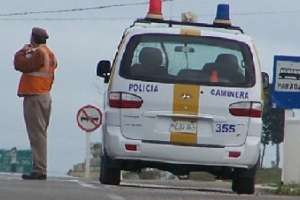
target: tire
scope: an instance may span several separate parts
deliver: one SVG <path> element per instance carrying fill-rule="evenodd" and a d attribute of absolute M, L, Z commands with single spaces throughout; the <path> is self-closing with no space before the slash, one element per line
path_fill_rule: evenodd
<path fill-rule="evenodd" d="M 99 181 L 103 184 L 112 185 L 119 185 L 120 183 L 121 170 L 120 169 L 118 166 L 114 166 L 112 161 L 109 157 L 105 156 L 101 156 L 101 165 Z"/>
<path fill-rule="evenodd" d="M 255 192 L 255 177 L 257 166 L 256 164 L 253 168 L 249 169 L 235 169 L 234 174 L 232 181 L 232 191 L 237 193 L 238 194 L 254 194 Z"/>
<path fill-rule="evenodd" d="M 237 192 L 237 181 L 236 180 L 238 179 L 233 178 L 232 181 L 232 190 L 233 192 Z"/>
<path fill-rule="evenodd" d="M 254 194 L 255 190 L 255 181 L 254 177 L 239 177 L 241 178 L 233 179 L 232 186 L 232 190 L 238 194 Z"/>

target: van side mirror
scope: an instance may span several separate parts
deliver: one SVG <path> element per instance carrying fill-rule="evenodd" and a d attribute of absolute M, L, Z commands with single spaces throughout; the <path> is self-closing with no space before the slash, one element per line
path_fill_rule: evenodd
<path fill-rule="evenodd" d="M 268 89 L 269 87 L 269 76 L 266 72 L 262 72 L 262 76 L 263 86 L 264 89 Z"/>
<path fill-rule="evenodd" d="M 104 83 L 108 83 L 109 81 L 111 70 L 111 65 L 110 61 L 106 60 L 102 60 L 98 63 L 97 68 L 97 76 L 105 78 L 104 79 Z"/>

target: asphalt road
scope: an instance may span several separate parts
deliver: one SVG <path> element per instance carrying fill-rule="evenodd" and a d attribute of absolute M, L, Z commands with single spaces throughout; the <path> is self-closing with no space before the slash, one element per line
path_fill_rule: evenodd
<path fill-rule="evenodd" d="M 0 175 L 0 199 L 3 200 L 156 200 L 161 199 L 166 200 L 170 199 L 175 200 L 182 200 L 186 199 L 191 200 L 233 200 L 237 199 L 248 200 L 284 200 L 295 199 L 299 200 L 299 197 L 295 197 L 277 196 L 264 194 L 258 191 L 255 195 L 237 195 L 231 192 L 227 184 L 220 182 L 212 182 L 208 183 L 185 181 L 160 181 L 126 181 L 122 182 L 121 186 L 112 186 L 102 185 L 95 181 L 88 181 L 72 178 L 50 178 L 46 181 L 22 181 L 19 175 Z"/>

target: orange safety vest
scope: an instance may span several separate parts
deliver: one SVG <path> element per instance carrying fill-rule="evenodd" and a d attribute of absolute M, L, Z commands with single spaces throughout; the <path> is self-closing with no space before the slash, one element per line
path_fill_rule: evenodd
<path fill-rule="evenodd" d="M 219 76 L 217 71 L 215 70 L 213 70 L 210 75 L 210 82 L 214 83 L 219 82 Z"/>
<path fill-rule="evenodd" d="M 55 57 L 54 55 L 48 47 L 44 45 L 42 45 L 37 49 L 39 50 L 43 53 L 44 59 L 44 63 L 42 67 L 37 71 L 29 73 L 23 73 L 20 80 L 19 85 L 18 92 L 18 96 L 23 96 L 40 94 L 44 94 L 50 92 L 54 79 L 54 73 L 57 66 L 57 62 Z"/>

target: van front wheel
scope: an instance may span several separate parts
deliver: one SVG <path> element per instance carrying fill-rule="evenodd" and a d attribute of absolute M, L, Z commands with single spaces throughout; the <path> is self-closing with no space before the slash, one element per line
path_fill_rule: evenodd
<path fill-rule="evenodd" d="M 121 171 L 119 167 L 115 166 L 113 166 L 112 161 L 109 157 L 105 156 L 101 156 L 101 163 L 100 176 L 99 180 L 102 184 L 115 185 L 119 185 L 120 183 L 120 179 Z"/>

